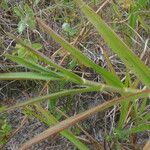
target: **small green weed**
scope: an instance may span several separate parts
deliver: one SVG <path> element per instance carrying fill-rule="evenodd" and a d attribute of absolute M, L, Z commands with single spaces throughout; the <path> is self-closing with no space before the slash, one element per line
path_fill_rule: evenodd
<path fill-rule="evenodd" d="M 14 7 L 14 11 L 18 17 L 19 17 L 20 21 L 18 24 L 18 32 L 21 33 L 25 30 L 26 27 L 30 27 L 28 28 L 33 29 L 35 28 L 35 25 L 36 23 L 34 13 L 32 9 L 30 8 L 28 4 L 25 4 L 23 8 L 20 6 L 18 6 Z"/>
<path fill-rule="evenodd" d="M 5 144 L 6 144 L 8 136 L 9 136 L 12 130 L 12 128 L 10 124 L 8 122 L 4 117 L 4 116 L 0 118 L 0 146 L 4 145 Z"/>

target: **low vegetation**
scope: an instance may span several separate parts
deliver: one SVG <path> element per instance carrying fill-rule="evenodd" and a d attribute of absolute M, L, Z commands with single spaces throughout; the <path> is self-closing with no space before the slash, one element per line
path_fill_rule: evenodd
<path fill-rule="evenodd" d="M 50 137 L 53 139 L 58 134 L 67 139 L 72 144 L 74 149 L 86 150 L 95 149 L 109 150 L 142 149 L 148 150 L 146 143 L 148 139 L 148 135 L 150 128 L 150 111 L 149 107 L 150 83 L 150 64 L 149 57 L 150 53 L 148 36 L 150 31 L 148 19 L 149 19 L 149 8 L 150 4 L 148 0 L 137 0 L 139 1 L 130 0 L 126 1 L 122 0 L 114 1 L 108 0 L 104 1 L 92 0 L 88 1 L 78 0 L 55 0 L 51 2 L 44 0 L 26 1 L 13 5 L 11 1 L 2 0 L 0 7 L 3 13 L 2 15 L 1 32 L 2 36 L 12 41 L 7 44 L 3 37 L 0 42 L 3 50 L 2 55 L 2 64 L 12 63 L 14 67 L 3 69 L 0 74 L 2 89 L 9 88 L 12 81 L 18 82 L 20 85 L 24 85 L 24 92 L 30 85 L 30 90 L 35 96 L 24 97 L 26 100 L 15 103 L 12 105 L 2 99 L 2 103 L 0 108 L 1 116 L 0 139 L 2 148 L 6 148 L 7 143 L 16 132 L 7 119 L 7 115 L 11 116 L 11 112 L 20 109 L 27 119 L 34 118 L 49 127 L 44 131 L 26 141 L 17 148 L 21 150 L 29 149 L 34 145 Z M 98 114 L 105 115 L 96 119 L 104 120 L 101 131 L 102 136 L 100 141 L 90 133 L 92 126 L 87 124 L 86 120 Z M 7 21 L 4 15 L 8 16 L 16 23 L 16 27 L 7 28 L 3 22 Z M 75 107 L 76 103 L 82 104 L 85 99 L 89 101 L 88 107 L 83 106 L 79 107 Z M 76 95 L 83 95 L 85 98 L 78 99 Z M 96 94 L 100 96 L 92 97 L 88 97 Z M 99 98 L 99 103 L 95 104 Z M 145 138 L 140 135 L 145 134 Z M 91 102 L 95 105 L 90 106 Z M 80 137 L 84 134 L 84 138 Z"/>

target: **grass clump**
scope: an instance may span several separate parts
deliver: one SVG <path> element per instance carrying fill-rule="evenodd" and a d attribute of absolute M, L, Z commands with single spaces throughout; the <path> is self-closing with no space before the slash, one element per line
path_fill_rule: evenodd
<path fill-rule="evenodd" d="M 136 29 L 136 20 L 133 24 L 131 22 L 135 13 L 138 15 L 134 18 L 140 22 L 146 34 L 149 31 L 148 26 L 144 21 L 140 19 L 140 10 L 144 7 L 146 7 L 147 2 L 138 1 L 136 4 L 132 2 L 128 5 L 122 1 L 118 5 L 114 2 L 110 3 L 116 16 L 120 19 L 122 17 L 120 9 L 126 10 L 129 16 L 128 21 L 126 25 L 134 30 L 134 34 L 129 34 L 130 41 L 123 39 L 100 17 L 99 12 L 100 8 L 104 7 L 108 2 L 102 3 L 97 11 L 94 11 L 89 5 L 96 7 L 98 2 L 95 1 L 87 5 L 83 0 L 75 0 L 73 1 L 54 1 L 53 7 L 48 7 L 40 12 L 54 13 L 63 6 L 63 11 L 64 15 L 59 18 L 55 18 L 55 22 L 61 23 L 62 35 L 58 34 L 46 21 L 45 17 L 37 10 L 40 1 L 36 1 L 36 3 L 30 3 L 31 7 L 26 3 L 21 11 L 20 6 L 15 6 L 14 11 L 21 20 L 18 25 L 18 32 L 22 34 L 29 30 L 39 35 L 42 40 L 46 43 L 44 37 L 49 36 L 62 47 L 54 53 L 52 59 L 42 51 L 42 42 L 36 42 L 32 44 L 29 37 L 25 40 L 5 31 L 6 36 L 16 41 L 15 51 L 11 54 L 5 54 L 6 58 L 26 68 L 27 70 L 20 72 L 5 72 L 0 74 L 0 80 L 31 80 L 46 81 L 43 88 L 48 91 L 45 95 L 41 94 L 43 90 L 38 95 L 38 97 L 32 98 L 9 107 L 5 106 L 0 111 L 3 112 L 8 112 L 18 108 L 24 109 L 27 116 L 34 117 L 49 127 L 49 128 L 20 146 L 20 150 L 28 149 L 33 145 L 49 137 L 59 133 L 66 138 L 79 149 L 84 150 L 92 149 L 93 147 L 97 149 L 105 149 L 108 144 L 110 149 L 121 149 L 125 140 L 127 144 L 132 139 L 130 146 L 136 148 L 137 148 L 137 138 L 138 133 L 146 132 L 150 129 L 149 122 L 150 118 L 148 104 L 149 106 L 150 82 L 150 70 L 148 65 L 142 61 L 140 57 L 132 51 L 132 41 L 135 37 Z M 120 61 L 123 65 L 123 73 L 118 71 L 117 70 L 109 58 L 109 52 L 102 48 L 104 57 L 107 67 L 101 66 L 88 57 L 86 55 L 80 48 L 81 44 L 85 48 L 82 43 L 91 33 L 89 32 L 93 29 L 93 25 L 95 28 L 94 32 L 99 35 L 97 36 L 102 38 L 105 43 L 109 48 L 110 54 L 115 53 Z M 107 143 L 104 144 L 100 143 L 86 132 L 78 123 L 97 113 L 100 113 L 111 109 L 109 108 L 114 108 L 113 112 L 114 122 L 109 135 L 106 131 L 104 137 Z M 88 93 L 95 92 L 104 93 L 111 96 L 112 99 L 72 116 L 68 117 L 67 113 L 74 108 L 65 108 L 58 109 L 59 101 L 64 101 L 64 96 L 69 96 L 71 102 L 74 99 L 73 95 L 84 93 Z M 89 80 L 84 74 L 84 69 L 95 73 L 102 78 L 100 81 Z M 92 143 L 92 148 L 86 144 L 84 140 L 76 136 L 76 134 L 80 134 L 82 131 Z M 81 15 L 80 22 L 81 23 L 77 24 L 77 17 L 71 18 L 69 17 L 74 14 Z M 56 85 L 50 89 L 50 83 L 59 83 L 61 88 L 57 89 Z M 63 57 L 59 64 L 59 57 L 56 63 L 53 58 L 57 55 L 61 58 L 61 53 Z M 76 125 L 78 129 L 75 133 L 69 127 L 73 126 Z M 73 25 L 80 27 L 81 31 L 77 37 L 78 31 Z M 70 59 L 74 63 L 73 67 L 68 67 L 70 63 Z M 87 18 L 88 22 L 82 27 L 81 25 Z M 73 87 L 66 88 L 69 82 Z M 47 108 L 44 107 L 45 103 L 40 102 L 47 101 Z M 80 72 L 77 72 L 76 68 L 80 68 Z M 78 8 L 82 12 L 76 12 Z M 63 65 L 63 61 L 64 62 L 68 65 Z M 69 61 L 65 61 L 67 57 Z M 144 45 L 147 49 L 147 44 Z M 84 20 L 82 23 L 82 16 Z"/>

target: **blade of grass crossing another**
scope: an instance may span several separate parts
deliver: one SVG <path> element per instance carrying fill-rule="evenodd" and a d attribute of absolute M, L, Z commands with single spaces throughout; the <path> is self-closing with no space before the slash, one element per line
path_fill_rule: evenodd
<path fill-rule="evenodd" d="M 27 51 L 31 52 L 36 55 L 39 59 L 51 66 L 52 66 L 56 69 L 60 71 L 64 74 L 64 76 L 68 77 L 68 80 L 72 80 L 71 81 L 79 84 L 83 84 L 84 82 L 84 80 L 74 73 L 64 68 L 50 60 L 47 56 L 43 55 L 41 52 L 37 51 L 34 49 L 29 45 L 25 44 L 25 42 L 19 38 L 18 38 L 15 36 L 9 33 L 7 33 L 8 35 L 9 36 L 13 39 L 18 43 L 24 47 L 25 47 Z"/>
<path fill-rule="evenodd" d="M 95 13 L 92 9 L 81 0 L 74 0 L 79 6 L 82 11 L 93 25 L 94 25 L 100 34 L 108 45 L 119 57 L 126 65 L 128 67 L 132 70 L 135 74 L 143 83 L 149 87 L 150 87 L 150 69 L 134 54 L 130 49 L 120 38 L 107 24 L 103 21 L 99 15 Z"/>
<path fill-rule="evenodd" d="M 126 65 L 129 69 L 131 69 L 134 73 L 146 86 L 150 87 L 150 69 L 134 54 L 129 48 L 120 38 L 107 24 L 103 21 L 99 15 L 95 13 L 92 9 L 81 0 L 74 0 L 79 6 L 82 11 L 93 25 L 94 25 L 100 34 L 108 45 L 119 57 Z M 119 121 L 119 128 L 122 128 L 127 114 L 128 108 L 128 102 L 124 102 L 121 107 L 121 113 Z"/>
<path fill-rule="evenodd" d="M 101 90 L 100 87 L 89 87 L 85 88 L 75 89 L 70 90 L 66 90 L 51 94 L 50 94 L 43 96 L 37 97 L 29 100 L 25 100 L 27 101 L 14 105 L 16 106 L 6 107 L 0 110 L 0 112 L 3 112 L 12 110 L 16 108 L 23 107 L 27 105 L 35 104 L 36 103 L 46 100 L 50 99 L 59 98 L 64 96 L 77 94 L 80 93 L 95 91 L 99 91 Z"/>
<path fill-rule="evenodd" d="M 59 79 L 60 75 L 59 75 L 55 72 L 51 71 L 48 69 L 44 67 L 33 62 L 31 62 L 23 58 L 17 57 L 19 56 L 13 56 L 8 54 L 6 55 L 5 56 L 5 57 L 13 61 L 14 62 L 15 62 L 24 66 L 28 68 L 39 72 L 48 74 L 52 76 L 53 77 L 58 77 Z"/>
<path fill-rule="evenodd" d="M 84 88 L 80 88 L 76 89 L 66 90 L 51 94 L 45 95 L 46 96 L 42 96 L 28 100 L 27 100 L 23 102 L 7 108 L 5 107 L 4 109 L 0 110 L 0 112 L 3 112 L 12 110 L 16 108 L 23 107 L 27 105 L 29 105 L 40 102 L 44 101 L 44 100 L 57 98 L 69 95 L 74 95 L 80 93 L 90 92 L 97 91 L 108 91 L 115 92 L 120 91 L 122 93 L 136 93 L 140 92 L 139 90 L 129 89 L 125 88 L 125 89 L 113 87 L 114 86 L 110 86 L 102 84 L 98 84 L 97 86 L 92 86 Z"/>
<path fill-rule="evenodd" d="M 82 52 L 73 46 L 68 42 L 61 37 L 48 26 L 42 21 L 38 18 L 37 17 L 37 21 L 41 29 L 42 29 L 47 33 L 57 42 L 67 51 L 71 53 L 72 56 L 74 56 L 74 58 L 78 60 L 81 64 L 85 64 L 84 65 L 93 69 L 103 77 L 108 84 L 118 87 L 123 87 L 123 84 L 122 83 L 116 74 L 114 74 L 101 67 L 95 63 L 83 54 L 82 53 Z"/>
<path fill-rule="evenodd" d="M 48 137 L 58 133 L 72 126 L 82 120 L 84 120 L 90 116 L 96 114 L 96 113 L 104 111 L 106 109 L 110 108 L 110 107 L 115 105 L 121 102 L 126 100 L 130 101 L 140 97 L 142 98 L 144 97 L 148 97 L 150 92 L 150 90 L 147 90 L 136 94 L 125 96 L 127 97 L 120 97 L 122 98 L 112 100 L 99 105 L 84 112 L 69 118 L 61 122 L 50 128 L 46 130 L 40 134 L 36 136 L 29 141 L 28 141 L 24 144 L 23 145 L 20 149 L 21 150 L 23 150 L 32 146 L 32 145 L 37 143 L 44 139 L 48 138 Z"/>
<path fill-rule="evenodd" d="M 89 148 L 78 139 L 77 138 L 72 132 L 68 130 L 63 130 L 65 131 L 60 132 L 61 135 L 65 137 L 73 143 L 75 143 L 73 144 L 81 150 L 89 150 Z M 50 126 L 50 125 L 54 125 L 60 122 L 51 114 L 50 114 L 48 110 L 42 108 L 40 105 L 36 104 L 35 106 L 39 113 L 40 111 L 41 113 L 46 119 L 46 123 Z"/>

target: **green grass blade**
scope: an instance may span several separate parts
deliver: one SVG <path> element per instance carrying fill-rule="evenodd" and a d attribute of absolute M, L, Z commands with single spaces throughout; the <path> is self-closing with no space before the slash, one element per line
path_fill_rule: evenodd
<path fill-rule="evenodd" d="M 74 134 L 73 136 L 73 133 L 67 130 L 65 130 L 61 132 L 60 133 L 69 140 L 75 145 L 76 145 L 76 148 L 77 146 L 79 150 L 91 150 L 89 148 L 78 139 L 77 138 Z"/>
<path fill-rule="evenodd" d="M 130 11 L 129 14 L 130 14 L 129 21 L 128 21 L 131 28 L 135 29 L 137 24 L 137 21 L 141 22 L 143 20 L 141 19 L 140 21 L 139 14 L 141 9 L 147 4 L 149 0 L 138 0 Z M 134 33 L 132 29 L 131 31 L 130 29 L 129 36 L 133 37 Z M 144 29 L 146 29 L 145 27 Z"/>
<path fill-rule="evenodd" d="M 127 118 L 128 111 L 129 103 L 128 101 L 123 101 L 125 102 L 121 103 L 121 104 L 120 108 L 121 106 L 120 110 L 120 114 L 118 124 L 118 129 L 124 128 L 123 127 Z"/>
<path fill-rule="evenodd" d="M 113 85 L 119 87 L 123 87 L 123 85 L 116 74 L 114 74 L 110 72 L 96 64 L 91 60 L 83 54 L 82 53 L 82 52 L 73 46 L 68 42 L 61 37 L 48 26 L 42 21 L 38 18 L 37 17 L 37 21 L 40 27 L 41 28 L 47 33 L 57 42 L 67 51 L 71 53 L 74 57 L 75 58 L 82 64 L 84 64 L 84 65 L 93 69 L 98 73 L 102 75 L 102 76 L 108 84 Z"/>
<path fill-rule="evenodd" d="M 142 8 L 148 4 L 149 0 L 138 0 L 138 1 L 135 7 L 136 11 L 140 10 Z"/>
<path fill-rule="evenodd" d="M 140 15 L 138 16 L 138 20 L 143 28 L 147 33 L 149 33 L 150 27 Z"/>
<path fill-rule="evenodd" d="M 89 150 L 89 148 L 78 139 L 77 138 L 72 132 L 68 130 L 63 130 L 65 131 L 60 132 L 61 135 L 65 137 L 73 143 L 78 149 L 83 150 Z M 39 105 L 36 105 L 36 107 L 39 113 L 40 111 L 44 118 L 45 117 L 46 119 L 46 124 L 50 126 L 53 125 L 57 124 L 59 121 L 51 114 L 50 114 L 48 110 L 44 109 Z"/>
<path fill-rule="evenodd" d="M 143 132 L 149 130 L 150 130 L 150 124 L 144 124 L 146 123 L 142 124 L 141 124 L 137 126 L 130 129 L 129 132 L 130 134 L 134 133 L 138 133 Z"/>
<path fill-rule="evenodd" d="M 139 108 L 138 107 L 139 114 L 142 114 L 144 112 L 147 105 L 148 100 L 146 98 L 143 100 L 142 101 Z"/>
<path fill-rule="evenodd" d="M 141 123 L 147 121 L 147 123 L 150 119 L 150 111 L 149 113 L 148 111 L 146 115 L 142 117 L 142 119 Z"/>
<path fill-rule="evenodd" d="M 132 89 L 124 88 L 125 89 L 119 88 L 114 87 L 116 86 L 112 87 L 114 86 L 110 86 L 103 84 L 99 84 L 96 86 L 92 86 L 84 88 L 76 89 L 66 90 L 51 94 L 50 94 L 43 96 L 31 99 L 11 107 L 0 110 L 0 112 L 4 111 L 8 111 L 16 108 L 21 107 L 32 104 L 40 102 L 45 100 L 49 99 L 53 100 L 52 99 L 61 97 L 69 95 L 73 95 L 75 94 L 88 92 L 99 91 L 113 91 L 118 92 L 131 94 L 140 92 L 142 91 Z"/>
<path fill-rule="evenodd" d="M 27 51 L 31 52 L 35 55 L 42 61 L 46 63 L 51 66 L 52 66 L 63 73 L 65 77 L 66 75 L 70 81 L 80 84 L 83 84 L 84 82 L 79 76 L 72 72 L 64 68 L 50 60 L 49 58 L 33 48 L 29 45 L 28 45 L 19 38 L 18 38 L 13 35 L 9 33 L 7 33 L 8 35 L 9 36 L 15 40 L 15 41 L 21 45 L 26 48 Z"/>
<path fill-rule="evenodd" d="M 27 106 L 25 105 L 30 105 L 36 103 L 46 100 L 51 99 L 58 98 L 69 95 L 74 95 L 79 93 L 90 92 L 95 91 L 99 91 L 101 90 L 100 87 L 86 87 L 88 88 L 74 89 L 70 90 L 66 90 L 59 92 L 51 94 L 50 94 L 43 96 L 38 97 L 28 100 L 26 100 L 26 101 L 19 104 L 17 104 L 14 106 L 2 109 L 1 111 L 0 109 L 0 112 L 7 111 L 17 108 Z"/>
<path fill-rule="evenodd" d="M 13 56 L 8 54 L 4 56 L 12 61 L 22 65 L 26 67 L 27 68 L 37 71 L 41 73 L 45 73 L 50 75 L 51 77 L 55 77 L 59 78 L 60 76 L 56 73 L 52 71 L 51 71 L 48 69 L 44 67 L 33 62 L 27 60 L 23 58 L 17 57 L 19 56 Z"/>
<path fill-rule="evenodd" d="M 100 16 L 95 13 L 92 9 L 81 0 L 75 0 L 75 1 L 80 7 L 82 11 L 93 25 L 96 27 L 100 34 L 104 39 L 108 45 L 113 51 L 113 52 L 117 53 L 117 54 L 121 60 L 125 63 L 127 67 L 129 67 L 142 82 L 149 87 L 150 87 L 150 69 L 134 54 L 129 48 L 120 38 L 106 23 L 102 20 Z"/>
<path fill-rule="evenodd" d="M 50 76 L 52 75 L 39 73 L 31 72 L 12 72 L 10 73 L 0 73 L 0 80 L 60 80 L 64 78 L 58 78 Z"/>

